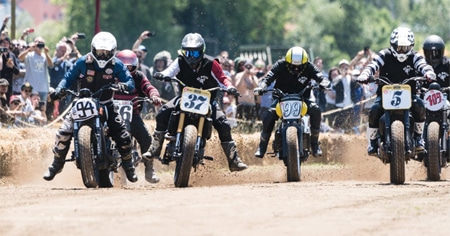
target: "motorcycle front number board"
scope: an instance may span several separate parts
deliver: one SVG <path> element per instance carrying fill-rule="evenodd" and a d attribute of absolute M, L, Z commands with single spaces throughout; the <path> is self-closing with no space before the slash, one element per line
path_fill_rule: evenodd
<path fill-rule="evenodd" d="M 384 109 L 387 110 L 410 109 L 412 103 L 411 94 L 411 88 L 410 86 L 405 84 L 406 85 L 387 85 L 383 86 L 382 91 L 382 104 Z"/>
<path fill-rule="evenodd" d="M 198 114 L 205 115 L 207 114 L 209 110 L 210 96 L 211 96 L 209 91 L 198 89 L 197 88 L 185 87 L 182 92 L 181 100 L 180 105 L 181 110 Z"/>

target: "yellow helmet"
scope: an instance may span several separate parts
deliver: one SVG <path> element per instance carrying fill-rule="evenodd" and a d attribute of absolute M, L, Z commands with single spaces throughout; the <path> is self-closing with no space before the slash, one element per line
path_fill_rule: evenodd
<path fill-rule="evenodd" d="M 296 46 L 289 49 L 286 54 L 285 59 L 287 66 L 291 73 L 295 75 L 299 75 L 303 70 L 306 67 L 304 66 L 309 60 L 309 58 L 307 52 L 301 47 Z"/>

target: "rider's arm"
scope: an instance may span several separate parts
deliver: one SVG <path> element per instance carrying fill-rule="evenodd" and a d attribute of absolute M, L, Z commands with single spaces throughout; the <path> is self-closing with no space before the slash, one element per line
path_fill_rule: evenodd
<path fill-rule="evenodd" d="M 136 87 L 140 86 L 139 87 L 143 93 L 147 95 L 147 97 L 151 98 L 155 96 L 158 97 L 160 97 L 160 95 L 158 91 L 150 82 L 144 74 L 145 73 L 141 73 L 142 77 L 142 79 L 139 85 L 137 84 L 136 83 Z"/>
<path fill-rule="evenodd" d="M 414 55 L 413 64 L 414 62 L 415 69 L 421 73 L 423 76 L 428 71 L 434 71 L 432 67 L 433 66 L 431 66 L 427 64 L 425 59 L 420 54 L 416 52 Z"/>
<path fill-rule="evenodd" d="M 213 77 L 217 79 L 220 83 L 228 88 L 233 86 L 230 79 L 226 76 L 225 75 L 222 68 L 217 60 L 213 60 L 212 65 L 211 73 Z"/>
<path fill-rule="evenodd" d="M 180 71 L 179 62 L 179 58 L 177 58 L 164 70 L 160 72 L 165 76 L 171 77 L 175 77 Z"/>

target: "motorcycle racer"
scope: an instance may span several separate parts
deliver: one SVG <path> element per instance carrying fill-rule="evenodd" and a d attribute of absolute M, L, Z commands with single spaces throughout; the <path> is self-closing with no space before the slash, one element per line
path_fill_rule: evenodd
<path fill-rule="evenodd" d="M 154 77 L 159 80 L 176 76 L 180 80 L 188 86 L 197 88 L 206 89 L 221 86 L 226 86 L 229 92 L 233 94 L 237 92 L 236 88 L 232 86 L 231 81 L 224 74 L 218 61 L 208 59 L 205 55 L 206 44 L 202 36 L 197 33 L 187 33 L 182 40 L 180 55 L 172 62 L 170 66 L 161 72 L 156 73 Z M 218 107 L 215 99 L 217 92 L 215 91 L 211 93 L 211 101 L 213 125 L 218 132 L 222 148 L 226 155 L 230 171 L 241 171 L 247 168 L 247 165 L 242 162 L 236 149 L 236 145 L 231 135 L 231 127 L 224 113 Z M 177 105 L 181 96 L 177 96 L 167 103 L 162 106 L 156 117 L 156 128 L 153 137 L 153 141 L 150 148 L 142 157 L 150 159 L 159 157 L 171 114 Z"/>
<path fill-rule="evenodd" d="M 143 72 L 137 70 L 138 62 L 137 54 L 130 50 L 122 50 L 115 56 L 118 58 L 125 64 L 132 75 L 136 88 L 128 94 L 124 93 L 115 93 L 114 98 L 116 100 L 131 100 L 137 97 L 148 97 L 152 101 L 153 105 L 158 106 L 162 104 L 158 90 L 152 85 Z M 133 111 L 130 134 L 138 141 L 142 153 L 146 152 L 150 146 L 152 139 L 140 115 L 143 106 L 142 102 L 137 104 L 137 102 L 133 104 Z M 153 163 L 153 159 L 148 160 L 144 160 L 145 172 L 145 180 L 150 183 L 155 183 L 159 182 L 159 178 L 154 171 Z"/>
<path fill-rule="evenodd" d="M 265 77 L 263 77 L 259 84 L 259 87 L 264 90 L 273 82 L 276 81 L 275 86 L 274 87 L 279 89 L 285 93 L 297 93 L 304 89 L 311 79 L 315 80 L 322 89 L 329 85 L 329 81 L 323 77 L 323 75 L 320 70 L 315 67 L 313 63 L 309 62 L 309 58 L 307 52 L 301 47 L 292 47 L 287 52 L 285 58 L 277 61 Z M 309 114 L 311 123 L 311 143 L 312 155 L 317 157 L 322 155 L 322 151 L 320 148 L 319 138 L 321 117 L 321 111 L 317 104 L 309 99 L 311 91 L 306 91 L 303 96 L 308 108 L 307 114 Z M 269 110 L 267 110 L 263 116 L 263 128 L 261 132 L 259 145 L 255 153 L 255 157 L 262 158 L 266 152 L 268 143 L 276 121 L 278 117 L 274 109 L 279 101 L 275 98 Z"/>
<path fill-rule="evenodd" d="M 99 32 L 93 38 L 91 44 L 91 52 L 78 59 L 70 70 L 66 73 L 53 94 L 50 96 L 55 100 L 63 96 L 65 89 L 69 88 L 74 82 L 78 83 L 80 89 L 85 88 L 89 88 L 93 93 L 105 85 L 114 83 L 114 78 L 118 78 L 119 82 L 117 86 L 120 92 L 130 91 L 134 90 L 135 85 L 130 73 L 122 62 L 114 56 L 117 45 L 115 37 L 110 32 Z M 112 139 L 117 143 L 118 149 L 122 159 L 122 166 L 126 173 L 128 181 L 136 182 L 137 178 L 131 157 L 131 137 L 126 129 L 125 124 L 116 110 L 112 101 L 113 95 L 113 91 L 105 91 L 100 98 L 100 103 L 106 106 L 108 120 L 107 121 Z M 66 156 L 68 152 L 73 134 L 73 120 L 70 112 L 65 118 L 61 126 L 57 131 L 55 145 L 53 149 L 54 157 L 53 163 L 49 167 L 43 177 L 45 180 L 49 181 L 53 179 L 55 175 L 61 172 L 64 166 Z"/>
<path fill-rule="evenodd" d="M 417 71 L 429 80 L 434 80 L 436 76 L 431 66 L 427 64 L 425 60 L 420 54 L 413 50 L 415 41 L 413 32 L 409 28 L 403 27 L 398 27 L 393 30 L 390 37 L 390 47 L 386 49 L 381 50 L 366 67 L 356 80 L 361 83 L 367 83 L 370 76 L 374 75 L 376 71 L 379 71 L 379 75 L 386 77 L 394 83 L 399 83 L 408 78 L 414 77 Z M 379 122 L 380 117 L 384 114 L 384 110 L 382 106 L 381 93 L 383 86 L 378 86 L 376 99 L 369 112 L 369 119 L 367 131 L 367 137 L 369 142 L 368 151 L 368 155 L 377 156 L 379 147 L 377 141 Z M 417 152 L 425 152 L 424 141 L 422 136 L 426 117 L 426 110 L 423 102 L 419 97 L 415 95 L 415 85 L 412 86 L 413 101 L 412 99 L 411 113 L 415 120 L 414 137 L 416 143 L 415 147 Z"/>

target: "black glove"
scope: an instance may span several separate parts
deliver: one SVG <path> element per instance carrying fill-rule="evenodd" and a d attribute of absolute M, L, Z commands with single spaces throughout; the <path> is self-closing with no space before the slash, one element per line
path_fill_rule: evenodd
<path fill-rule="evenodd" d="M 123 83 L 118 83 L 117 86 L 118 91 L 121 93 L 128 93 L 128 88 L 127 84 Z"/>
<path fill-rule="evenodd" d="M 50 98 L 53 100 L 57 100 L 65 96 L 66 92 L 66 90 L 61 88 L 57 88 L 56 87 L 55 92 L 54 92 L 50 94 Z"/>
<path fill-rule="evenodd" d="M 239 95 L 239 93 L 235 87 L 231 86 L 227 89 L 227 92 L 232 95 Z"/>
<path fill-rule="evenodd" d="M 162 73 L 158 72 L 156 72 L 153 76 L 156 80 L 163 81 L 164 77 L 164 75 Z"/>

